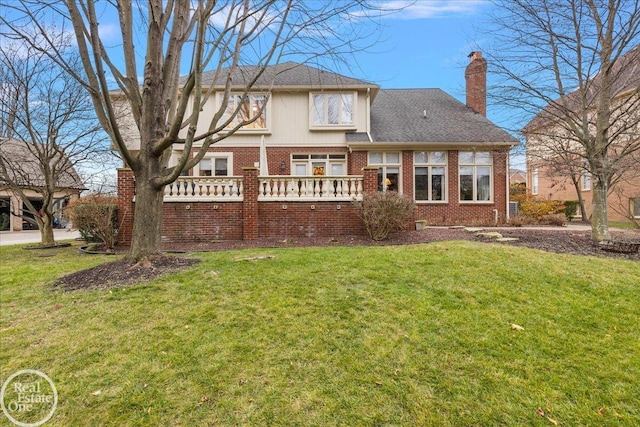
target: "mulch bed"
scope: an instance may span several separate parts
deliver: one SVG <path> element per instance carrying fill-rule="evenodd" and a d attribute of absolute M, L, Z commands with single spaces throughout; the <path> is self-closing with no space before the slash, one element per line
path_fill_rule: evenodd
<path fill-rule="evenodd" d="M 168 255 L 153 257 L 148 265 L 132 265 L 124 260 L 120 260 L 103 264 L 62 277 L 54 284 L 55 288 L 67 291 L 83 289 L 105 289 L 130 285 L 149 281 L 166 273 L 186 269 L 198 262 L 198 259 L 173 255 L 171 253 L 232 250 L 255 248 L 321 247 L 336 246 L 369 246 L 400 245 L 426 243 L 439 241 L 466 240 L 495 243 L 495 239 L 482 237 L 459 228 L 438 227 L 393 234 L 385 241 L 375 242 L 364 236 L 343 236 L 335 238 L 319 237 L 308 238 L 260 239 L 245 241 L 220 241 L 185 243 L 164 243 Z M 592 243 L 590 231 L 576 231 L 551 227 L 547 229 L 504 228 L 496 229 L 488 228 L 483 231 L 497 231 L 505 238 L 517 238 L 517 240 L 497 244 L 521 246 L 557 253 L 635 260 L 640 260 L 640 253 L 622 253 L 606 250 Z M 611 231 L 612 238 L 617 241 L 640 242 L 640 230 L 626 230 L 622 231 Z M 125 253 L 129 248 L 120 246 L 115 252 Z"/>

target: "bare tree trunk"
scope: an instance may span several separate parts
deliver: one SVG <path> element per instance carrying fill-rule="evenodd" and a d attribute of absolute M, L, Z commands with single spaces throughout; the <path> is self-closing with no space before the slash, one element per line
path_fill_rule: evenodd
<path fill-rule="evenodd" d="M 599 242 L 611 239 L 608 224 L 607 195 L 608 190 L 606 180 L 602 179 L 600 176 L 594 175 L 595 180 L 592 193 L 592 217 L 591 221 L 592 233 L 592 240 L 595 242 Z"/>
<path fill-rule="evenodd" d="M 132 238 L 132 245 L 127 256 L 129 260 L 136 262 L 140 262 L 151 256 L 162 253 L 162 243 L 161 239 L 164 187 L 157 188 L 150 179 L 144 177 L 149 175 L 141 172 L 137 175 L 135 187 L 136 189 Z"/>
<path fill-rule="evenodd" d="M 38 220 L 39 228 L 41 236 L 41 245 L 46 246 L 50 246 L 55 245 L 56 241 L 55 243 L 53 228 L 53 218 L 50 216 L 45 214 Z"/>

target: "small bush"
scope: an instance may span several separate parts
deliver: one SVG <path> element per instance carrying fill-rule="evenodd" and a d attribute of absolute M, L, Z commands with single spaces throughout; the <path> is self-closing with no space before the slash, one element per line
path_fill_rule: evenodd
<path fill-rule="evenodd" d="M 565 215 L 561 213 L 562 214 L 554 214 L 544 215 L 541 220 L 541 222 L 547 225 L 558 226 L 565 226 L 567 221 L 566 217 Z"/>
<path fill-rule="evenodd" d="M 0 215 L 0 231 L 8 230 L 10 226 L 10 218 L 8 214 L 4 213 Z"/>
<path fill-rule="evenodd" d="M 514 197 L 513 200 L 519 202 L 519 215 L 521 215 L 532 219 L 538 222 L 542 222 L 543 218 L 547 215 L 551 215 L 564 212 L 565 206 L 562 201 L 554 200 L 542 200 L 530 194 L 525 194 Z"/>
<path fill-rule="evenodd" d="M 101 242 L 109 249 L 113 248 L 116 242 L 117 228 L 117 198 L 95 194 L 83 198 L 72 202 L 69 206 L 70 217 L 75 228 L 77 228 L 82 238 L 88 242 Z"/>
<path fill-rule="evenodd" d="M 517 197 L 526 195 L 526 184 L 524 183 L 514 183 L 510 184 L 510 198 L 513 199 Z"/>
<path fill-rule="evenodd" d="M 569 200 L 564 202 L 565 207 L 564 211 L 567 221 L 572 221 L 573 219 L 577 214 L 577 213 L 579 202 L 574 200 Z"/>
<path fill-rule="evenodd" d="M 386 192 L 374 192 L 365 194 L 362 202 L 355 202 L 364 223 L 365 228 L 371 239 L 377 241 L 386 239 L 390 233 L 399 231 L 405 228 L 409 222 L 413 219 L 415 206 L 411 198 L 400 194 L 394 191 L 388 191 Z"/>

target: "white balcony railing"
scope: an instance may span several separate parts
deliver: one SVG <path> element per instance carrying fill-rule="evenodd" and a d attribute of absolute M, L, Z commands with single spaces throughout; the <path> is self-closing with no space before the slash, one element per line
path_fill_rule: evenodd
<path fill-rule="evenodd" d="M 291 200 L 306 201 L 341 201 L 362 200 L 363 188 L 363 176 L 263 176 L 259 178 L 259 201 Z"/>
<path fill-rule="evenodd" d="M 167 202 L 186 202 L 209 201 L 243 201 L 243 181 L 242 177 L 203 177 L 183 176 L 178 178 L 175 182 L 166 186 L 163 200 Z"/>

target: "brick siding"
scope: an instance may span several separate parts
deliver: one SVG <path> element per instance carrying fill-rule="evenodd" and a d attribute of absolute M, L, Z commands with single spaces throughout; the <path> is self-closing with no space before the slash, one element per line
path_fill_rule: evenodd
<path fill-rule="evenodd" d="M 187 242 L 265 238 L 328 237 L 365 234 L 365 230 L 354 206 L 349 202 L 317 201 L 313 202 L 271 201 L 258 201 L 258 169 L 252 166 L 233 171 L 236 176 L 242 174 L 244 182 L 243 201 L 221 202 L 165 202 L 163 209 L 163 239 L 167 241 Z M 415 220 L 426 220 L 429 225 L 470 225 L 493 224 L 496 210 L 500 224 L 506 220 L 507 170 L 508 150 L 493 151 L 493 201 L 489 203 L 458 203 L 458 152 L 452 149 L 448 154 L 448 203 L 417 203 Z M 135 188 L 132 170 L 121 168 L 118 172 L 119 242 L 130 242 L 132 233 Z M 348 171 L 350 175 L 363 175 L 363 193 L 377 191 L 377 167 L 367 167 L 367 152 L 356 151 L 348 155 Z M 270 149 L 268 153 L 270 174 L 288 175 L 290 166 L 289 159 L 292 152 L 302 152 L 303 150 Z M 402 154 L 402 192 L 413 199 L 413 151 L 405 150 Z M 234 164 L 252 164 L 260 159 L 258 149 L 234 150 Z M 286 168 L 283 172 L 280 168 L 280 164 L 284 159 Z M 408 223 L 407 229 L 413 228 L 413 223 Z"/>

